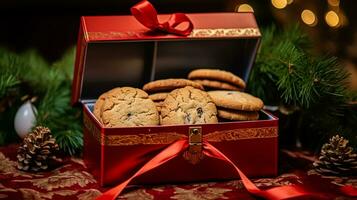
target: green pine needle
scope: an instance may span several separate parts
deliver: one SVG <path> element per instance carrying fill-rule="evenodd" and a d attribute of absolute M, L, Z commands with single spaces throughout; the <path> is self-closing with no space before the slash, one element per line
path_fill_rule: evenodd
<path fill-rule="evenodd" d="M 346 130 L 346 134 L 356 133 L 357 128 L 352 131 L 356 123 L 346 119 L 347 115 L 357 116 L 357 109 L 352 110 L 346 105 L 354 96 L 348 91 L 347 84 L 349 75 L 334 57 L 321 57 L 315 56 L 309 53 L 311 49 L 311 43 L 296 25 L 283 31 L 279 30 L 274 26 L 262 31 L 263 35 L 260 49 L 258 53 L 255 65 L 252 70 L 250 79 L 248 85 L 248 91 L 262 98 L 267 105 L 283 105 L 286 107 L 292 106 L 296 108 L 296 112 L 300 113 L 300 122 L 292 128 L 302 132 L 308 132 L 316 138 L 325 138 L 320 135 L 325 134 L 339 130 Z"/>
<path fill-rule="evenodd" d="M 10 107 L 6 107 L 4 112 L 0 112 L 0 119 L 5 119 L 11 122 L 0 126 L 0 132 L 5 133 L 0 136 L 0 144 L 6 144 L 17 140 L 16 134 L 12 126 L 14 114 L 18 108 L 23 103 L 19 98 L 24 95 L 37 96 L 38 101 L 34 104 L 37 108 L 37 125 L 43 125 L 50 128 L 54 137 L 58 140 L 61 150 L 71 155 L 76 154 L 80 152 L 83 144 L 82 137 L 81 120 L 80 108 L 73 108 L 70 104 L 71 86 L 75 52 L 75 48 L 71 48 L 60 60 L 52 64 L 47 62 L 35 50 L 30 50 L 24 53 L 17 55 L 5 49 L 0 49 L 0 98 L 6 97 L 10 90 L 15 90 L 17 95 L 15 100 L 16 104 Z"/>
<path fill-rule="evenodd" d="M 82 132 L 77 130 L 66 130 L 64 131 L 60 131 L 55 133 L 54 136 L 56 140 L 56 141 L 59 145 L 60 149 L 69 154 L 70 155 L 74 155 L 81 151 L 83 144 Z"/>
<path fill-rule="evenodd" d="M 323 99 L 333 96 L 333 98 L 343 98 L 345 95 L 347 74 L 338 63 L 335 58 L 317 58 L 309 54 L 307 50 L 309 42 L 306 36 L 299 30 L 298 26 L 294 26 L 283 32 L 278 31 L 275 27 L 269 28 L 263 32 L 262 45 L 257 58 L 256 64 L 252 72 L 253 76 L 249 82 L 249 88 L 251 92 L 270 102 L 282 103 L 308 109 Z M 275 85 L 278 91 L 274 96 L 273 101 L 269 100 L 272 95 L 269 94 L 270 91 L 263 87 L 269 82 L 268 86 Z M 256 77 L 256 73 L 265 76 Z M 341 99 L 336 102 L 341 104 Z M 281 101 L 275 101 L 278 97 Z"/>
<path fill-rule="evenodd" d="M 0 99 L 4 97 L 8 92 L 11 89 L 18 85 L 20 82 L 17 78 L 17 77 L 11 74 L 5 73 L 0 75 Z"/>

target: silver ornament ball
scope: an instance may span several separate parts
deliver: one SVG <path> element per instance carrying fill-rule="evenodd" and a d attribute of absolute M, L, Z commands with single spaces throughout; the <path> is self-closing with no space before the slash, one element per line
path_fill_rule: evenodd
<path fill-rule="evenodd" d="M 31 130 L 35 125 L 36 123 L 36 118 L 37 110 L 33 104 L 32 105 L 31 101 L 27 101 L 22 105 L 20 106 L 15 116 L 14 123 L 14 127 L 19 137 L 24 138 Z"/>

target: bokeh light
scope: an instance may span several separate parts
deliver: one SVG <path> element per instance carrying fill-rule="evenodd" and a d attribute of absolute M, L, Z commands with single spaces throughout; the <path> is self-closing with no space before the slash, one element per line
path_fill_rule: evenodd
<path fill-rule="evenodd" d="M 339 25 L 340 20 L 339 17 L 336 12 L 332 11 L 330 11 L 326 13 L 325 18 L 326 23 L 331 27 L 338 27 Z"/>
<path fill-rule="evenodd" d="M 317 18 L 315 14 L 311 10 L 305 9 L 301 14 L 301 18 L 304 23 L 310 26 L 315 26 L 317 23 Z"/>
<path fill-rule="evenodd" d="M 272 5 L 276 8 L 281 9 L 285 8 L 287 6 L 288 2 L 287 0 L 271 0 Z"/>
<path fill-rule="evenodd" d="M 238 12 L 254 12 L 254 9 L 248 4 L 240 4 L 242 5 L 237 5 L 235 11 Z"/>

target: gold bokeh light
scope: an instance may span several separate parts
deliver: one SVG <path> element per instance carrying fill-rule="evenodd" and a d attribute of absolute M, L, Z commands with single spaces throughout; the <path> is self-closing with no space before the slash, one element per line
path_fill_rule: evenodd
<path fill-rule="evenodd" d="M 254 9 L 248 4 L 240 4 L 242 5 L 237 5 L 235 11 L 238 12 L 254 12 Z"/>
<path fill-rule="evenodd" d="M 315 14 L 311 10 L 305 9 L 301 14 L 301 18 L 304 23 L 310 26 L 315 26 L 317 23 L 317 18 Z"/>
<path fill-rule="evenodd" d="M 288 2 L 287 0 L 271 0 L 272 5 L 276 8 L 281 9 L 285 8 L 287 6 Z"/>
<path fill-rule="evenodd" d="M 326 13 L 325 18 L 326 23 L 331 27 L 338 27 L 340 25 L 340 21 L 339 17 L 336 12 L 332 11 L 330 11 Z"/>

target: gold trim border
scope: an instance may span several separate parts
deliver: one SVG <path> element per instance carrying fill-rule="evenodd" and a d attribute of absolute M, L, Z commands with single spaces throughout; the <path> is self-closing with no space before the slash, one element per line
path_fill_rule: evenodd
<path fill-rule="evenodd" d="M 194 29 L 188 37 L 196 37 L 200 38 L 213 37 L 252 37 L 257 36 L 255 37 L 261 36 L 261 34 L 258 28 L 224 28 L 219 29 Z"/>
<path fill-rule="evenodd" d="M 258 37 L 262 36 L 258 28 L 219 28 L 215 29 L 193 29 L 193 30 L 190 35 L 186 36 L 189 38 L 204 38 L 227 37 Z M 116 39 L 131 38 L 138 38 L 138 39 L 147 37 L 146 32 L 138 32 L 129 31 L 125 32 L 86 32 L 84 36 L 90 40 Z"/>
<path fill-rule="evenodd" d="M 147 134 L 125 135 L 115 135 L 105 136 L 105 145 L 112 146 L 122 146 L 141 145 L 155 145 L 166 144 L 170 144 L 177 140 L 185 138 L 187 136 L 173 132 L 165 132 L 163 133 L 153 133 Z"/>
<path fill-rule="evenodd" d="M 245 139 L 264 138 L 268 138 L 277 137 L 278 135 L 278 128 L 276 127 L 262 127 L 260 128 L 248 128 L 236 129 L 221 131 L 216 131 L 203 136 L 204 140 L 206 140 L 209 142 L 233 141 Z"/>
<path fill-rule="evenodd" d="M 103 139 L 103 137 L 101 133 L 101 131 L 98 127 L 97 128 L 94 124 L 89 118 L 86 113 L 85 115 L 84 113 L 83 117 L 84 129 L 85 127 L 88 131 L 95 139 L 97 141 L 100 143 L 102 143 Z"/>
<path fill-rule="evenodd" d="M 145 134 L 125 135 L 102 135 L 100 130 L 91 122 L 88 116 L 84 115 L 83 118 L 84 126 L 94 138 L 97 141 L 102 145 L 109 146 L 120 146 L 143 145 L 151 145 L 170 144 L 179 139 L 187 138 L 187 136 L 176 132 L 171 132 L 149 133 Z M 207 134 L 203 136 L 204 140 L 211 142 L 215 142 L 234 141 L 246 139 L 271 138 L 278 136 L 278 127 L 260 127 L 258 128 L 247 128 L 235 129 L 220 131 L 215 131 Z"/>

